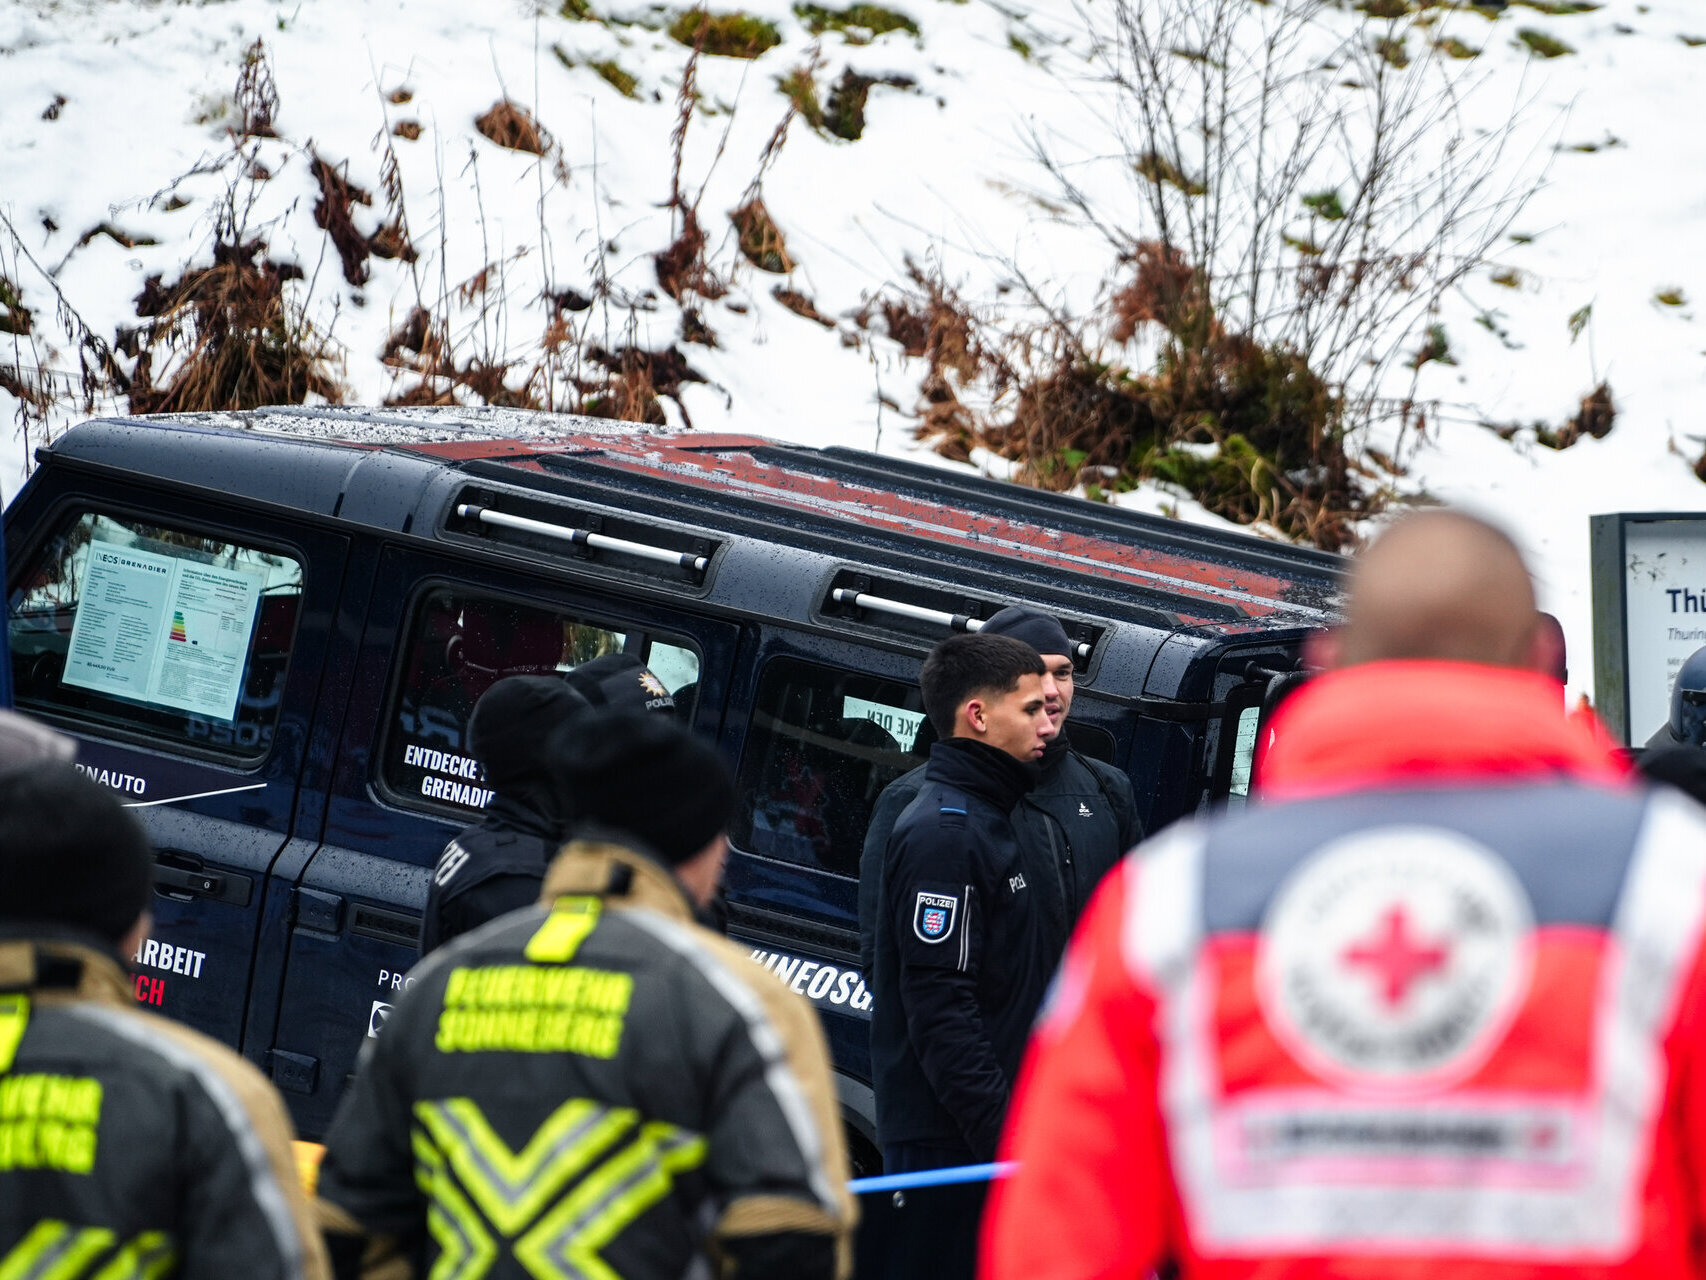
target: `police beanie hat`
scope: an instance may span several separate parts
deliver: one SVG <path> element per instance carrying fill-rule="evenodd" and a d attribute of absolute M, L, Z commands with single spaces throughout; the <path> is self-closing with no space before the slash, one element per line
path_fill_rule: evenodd
<path fill-rule="evenodd" d="M 554 728 L 591 710 L 587 699 L 567 685 L 560 676 L 509 676 L 494 683 L 476 702 L 468 722 L 468 751 L 483 765 L 486 783 L 495 788 L 544 774 L 544 744 Z"/>
<path fill-rule="evenodd" d="M 1007 635 L 1019 640 L 1031 647 L 1040 655 L 1072 655 L 1074 651 L 1072 644 L 1060 622 L 1052 616 L 1039 610 L 1024 606 L 1009 606 L 999 611 L 986 621 L 978 634 L 991 635 Z"/>
<path fill-rule="evenodd" d="M 612 712 L 633 713 L 675 710 L 675 701 L 665 686 L 637 657 L 621 652 L 589 661 L 573 669 L 564 679 L 595 708 Z"/>
<path fill-rule="evenodd" d="M 149 905 L 153 872 L 152 852 L 144 831 L 109 789 L 89 779 L 69 763 L 53 762 L 32 765 L 0 775 L 0 921 L 66 926 L 89 932 L 117 946 Z"/>
<path fill-rule="evenodd" d="M 735 787 L 727 769 L 717 751 L 669 717 L 617 713 L 595 716 L 558 735 L 551 752 L 560 780 L 572 793 L 577 824 L 618 835 L 629 834 L 670 866 L 689 860 L 726 829 L 734 811 Z"/>

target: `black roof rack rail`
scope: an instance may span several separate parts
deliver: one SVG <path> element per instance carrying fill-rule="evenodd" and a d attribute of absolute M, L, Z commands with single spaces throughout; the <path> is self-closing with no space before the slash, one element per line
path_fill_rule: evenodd
<path fill-rule="evenodd" d="M 943 625 L 956 632 L 977 633 L 987 625 L 987 620 L 922 607 L 846 588 L 833 588 L 830 598 L 836 603 L 859 609 Z M 1074 645 L 1073 658 L 1087 660 L 1092 652 L 1092 644 L 1080 641 Z"/>
<path fill-rule="evenodd" d="M 1008 598 L 985 599 L 944 590 L 940 586 L 899 577 L 876 576 L 864 569 L 844 568 L 833 574 L 820 609 L 825 616 L 903 632 L 931 642 L 945 633 L 975 633 L 982 630 L 991 616 L 1006 606 L 1020 602 L 1057 618 L 1068 637 L 1075 669 L 1086 674 L 1097 644 L 1106 632 L 1105 625 L 1060 614 L 1046 605 Z"/>
<path fill-rule="evenodd" d="M 1311 547 L 1277 543 L 1270 553 L 1257 537 L 1121 508 L 1104 510 L 1077 497 L 980 475 L 951 472 L 926 463 L 839 446 L 817 448 L 777 443 L 762 451 L 784 453 L 796 465 L 828 475 L 857 476 L 867 481 L 904 482 L 948 494 L 962 502 L 969 496 L 984 499 L 1007 513 L 1029 512 L 1111 537 L 1135 537 L 1184 552 L 1207 553 L 1249 565 L 1269 563 L 1285 577 L 1296 578 L 1303 563 L 1315 566 L 1321 579 L 1337 579 L 1346 569 L 1343 557 Z"/>
<path fill-rule="evenodd" d="M 607 556 L 659 567 L 669 578 L 701 586 L 721 543 L 694 531 L 631 518 L 619 513 L 576 509 L 514 493 L 471 486 L 463 488 L 452 502 L 444 525 L 447 532 L 493 539 L 549 554 L 567 553 L 578 559 Z M 624 568 L 633 573 L 633 567 L 610 564 L 610 568 Z M 640 570 L 655 578 L 658 570 Z"/>
<path fill-rule="evenodd" d="M 928 574 L 949 557 L 963 565 L 955 575 L 970 582 L 972 574 L 997 576 L 985 589 L 1006 595 L 1023 586 L 1033 592 L 1069 598 L 1094 589 L 1102 607 L 1117 601 L 1121 613 L 1155 626 L 1178 628 L 1180 611 L 1213 623 L 1243 623 L 1252 616 L 1239 600 L 1214 593 L 1185 595 L 1160 584 L 1153 585 L 1081 574 L 1068 586 L 1048 584 L 1048 571 L 971 543 L 958 546 L 936 545 L 918 535 L 844 524 L 825 528 L 825 516 L 777 509 L 762 499 L 737 492 L 703 489 L 688 503 L 670 493 L 682 482 L 636 475 L 603 465 L 595 455 L 547 455 L 538 459 L 539 470 L 528 482 L 558 480 L 563 494 L 617 506 L 632 505 L 640 494 L 652 510 L 715 524 L 719 530 L 816 550 L 838 558 L 847 555 L 846 543 L 856 540 L 873 560 L 906 571 Z M 464 464 L 463 473 L 515 485 L 518 476 L 506 464 L 477 461 Z M 1303 618 L 1316 611 L 1310 605 L 1297 605 Z M 817 451 L 805 449 L 800 456 L 812 457 Z"/>
<path fill-rule="evenodd" d="M 463 503 L 456 506 L 456 516 L 485 524 L 537 534 L 542 537 L 562 540 L 574 546 L 625 553 L 633 556 L 703 572 L 709 564 L 709 556 L 678 552 L 664 548 L 607 536 L 584 529 L 555 525 L 525 517 L 511 515 L 474 504 Z"/>

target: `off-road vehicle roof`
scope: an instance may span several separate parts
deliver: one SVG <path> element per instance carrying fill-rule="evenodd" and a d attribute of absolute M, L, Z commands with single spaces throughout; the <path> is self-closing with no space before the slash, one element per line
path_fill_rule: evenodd
<path fill-rule="evenodd" d="M 646 579 L 738 608 L 807 590 L 806 613 L 858 622 L 874 599 L 892 604 L 884 623 L 906 629 L 906 608 L 977 619 L 1015 596 L 1053 604 L 1063 612 L 1129 622 L 1210 642 L 1317 628 L 1330 622 L 1342 563 L 1333 555 L 1020 486 L 939 466 L 843 448 L 808 448 L 745 435 L 701 433 L 499 408 L 284 408 L 235 413 L 98 420 L 78 426 L 42 451 L 43 459 L 104 468 L 386 531 L 458 542 L 475 539 L 536 558 L 579 559 L 579 569 Z M 1097 628 L 1078 630 L 1088 647 Z"/>

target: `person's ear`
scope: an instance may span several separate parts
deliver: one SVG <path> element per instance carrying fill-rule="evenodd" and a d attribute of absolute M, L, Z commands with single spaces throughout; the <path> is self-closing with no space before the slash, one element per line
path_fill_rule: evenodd
<path fill-rule="evenodd" d="M 143 943 L 149 935 L 152 925 L 151 913 L 144 909 L 120 943 L 120 954 L 122 959 L 128 960 L 139 952 Z"/>
<path fill-rule="evenodd" d="M 1304 662 L 1308 666 L 1324 670 L 1336 670 L 1342 665 L 1344 653 L 1343 637 L 1337 627 L 1322 631 L 1311 633 L 1305 641 L 1303 652 Z"/>
<path fill-rule="evenodd" d="M 964 715 L 967 725 L 980 734 L 986 731 L 988 726 L 988 709 L 986 703 L 981 699 L 973 698 L 964 705 Z"/>

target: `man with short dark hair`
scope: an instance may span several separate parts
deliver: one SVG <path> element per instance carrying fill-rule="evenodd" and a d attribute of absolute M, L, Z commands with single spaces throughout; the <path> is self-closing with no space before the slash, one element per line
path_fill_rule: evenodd
<path fill-rule="evenodd" d="M 315 1280 L 328 1274 L 325 1253 L 295 1172 L 289 1117 L 271 1085 L 245 1059 L 194 1031 L 137 1008 L 123 961 L 148 933 L 153 860 L 146 836 L 111 792 L 62 761 L 13 767 L 0 774 L 0 1277 L 175 1277 L 190 1280 Z M 38 750 L 45 736 L 36 733 L 23 755 Z"/>
<path fill-rule="evenodd" d="M 605 715 L 574 722 L 557 732 L 545 749 L 556 777 L 577 796 L 577 830 L 547 871 L 540 902 L 450 943 L 421 964 L 379 1039 L 370 1040 L 328 1135 L 319 1193 L 329 1204 L 338 1275 L 353 1277 L 365 1244 L 371 1263 L 393 1255 L 412 1261 L 419 1276 L 478 1274 L 492 1280 L 561 1276 L 659 1280 L 712 1274 L 748 1280 L 830 1280 L 847 1274 L 855 1210 L 847 1188 L 847 1163 L 823 1033 L 811 1005 L 760 970 L 741 949 L 693 922 L 717 891 L 735 788 L 716 750 L 665 716 Z"/>
<path fill-rule="evenodd" d="M 1044 690 L 1055 735 L 1034 765 L 1036 783 L 1014 809 L 1013 822 L 1025 861 L 1027 880 L 1037 899 L 1035 907 L 1058 955 L 1101 878 L 1144 836 L 1130 779 L 1121 769 L 1074 749 L 1067 724 L 1076 685 L 1074 646 L 1058 619 L 1036 608 L 1010 605 L 988 618 L 977 635 L 1008 635 L 1034 648 L 1044 663 Z M 859 894 L 861 962 L 867 975 L 872 971 L 882 863 L 895 822 L 917 794 L 925 778 L 923 765 L 888 785 L 874 806 L 861 854 Z"/>
<path fill-rule="evenodd" d="M 1039 943 L 1041 931 L 1011 814 L 1034 780 L 1028 765 L 1042 756 L 1052 735 L 1042 661 L 1031 647 L 1008 636 L 957 635 L 940 642 L 926 660 L 921 675 L 925 708 L 938 733 L 917 796 L 897 821 L 883 865 L 881 909 L 876 922 L 872 1047 L 878 1135 L 890 1173 L 991 1159 L 1023 1042 L 1055 962 Z"/>

